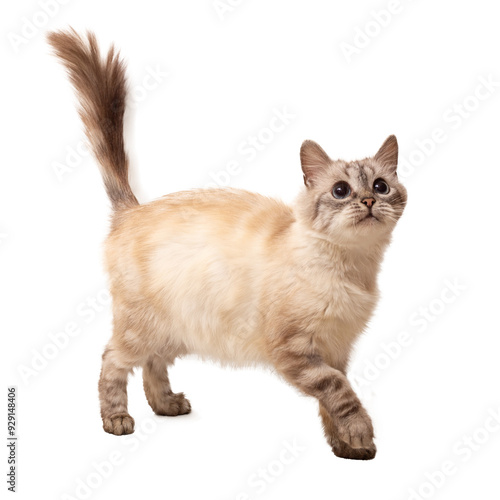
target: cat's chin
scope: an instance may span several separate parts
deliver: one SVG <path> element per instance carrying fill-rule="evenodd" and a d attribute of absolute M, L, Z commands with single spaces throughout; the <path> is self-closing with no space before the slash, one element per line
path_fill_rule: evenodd
<path fill-rule="evenodd" d="M 388 243 L 392 230 L 391 224 L 387 224 L 387 221 L 377 216 L 369 215 L 358 220 L 355 224 L 345 228 L 343 235 L 344 244 L 347 246 L 354 246 L 358 248 L 364 246 L 366 244 L 368 248 L 374 244 L 381 244 Z"/>
<path fill-rule="evenodd" d="M 355 224 L 355 230 L 357 234 L 359 231 L 368 232 L 373 234 L 380 233 L 385 233 L 388 228 L 383 220 L 379 217 L 372 214 L 368 214 L 368 215 L 358 220 Z"/>

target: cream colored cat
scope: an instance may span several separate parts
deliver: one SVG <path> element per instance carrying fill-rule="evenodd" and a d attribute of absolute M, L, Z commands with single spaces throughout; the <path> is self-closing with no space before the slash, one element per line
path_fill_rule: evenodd
<path fill-rule="evenodd" d="M 318 399 L 326 436 L 336 456 L 368 460 L 376 455 L 372 423 L 345 376 L 352 344 L 367 325 L 378 299 L 377 274 L 392 231 L 403 212 L 407 196 L 396 175 L 398 151 L 396 137 L 390 136 L 374 157 L 354 162 L 332 161 L 318 144 L 305 140 L 300 152 L 305 188 L 293 206 L 260 195 L 236 189 L 196 190 L 172 194 L 140 206 L 128 183 L 128 162 L 123 143 L 123 119 L 126 97 L 125 67 L 113 50 L 101 61 L 95 37 L 89 33 L 86 40 L 71 31 L 50 33 L 49 41 L 67 68 L 81 103 L 80 111 L 92 149 L 100 165 L 106 189 L 114 209 L 111 231 L 106 242 L 106 263 L 113 300 L 114 332 L 104 353 L 99 390 L 104 431 L 118 435 L 133 433 L 134 421 L 127 411 L 127 377 L 134 367 L 142 366 L 145 392 L 152 408 L 157 415 L 178 415 L 190 412 L 190 404 L 183 394 L 171 391 L 166 367 L 179 357 L 189 353 L 237 366 L 260 364 L 271 366 L 299 390 Z"/>

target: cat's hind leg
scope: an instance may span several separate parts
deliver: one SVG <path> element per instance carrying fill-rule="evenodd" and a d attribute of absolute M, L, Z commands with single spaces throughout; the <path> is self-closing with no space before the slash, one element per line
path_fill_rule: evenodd
<path fill-rule="evenodd" d="M 148 402 L 155 414 L 165 416 L 175 416 L 190 413 L 191 409 L 190 403 L 183 393 L 173 393 L 170 384 L 167 368 L 167 361 L 157 355 L 153 355 L 148 360 L 143 367 L 143 383 L 145 392 Z"/>
<path fill-rule="evenodd" d="M 118 435 L 131 434 L 134 430 L 134 420 L 129 414 L 127 408 L 127 381 L 129 373 L 133 370 L 134 365 L 110 343 L 105 350 L 102 359 L 102 367 L 99 382 L 99 394 L 102 420 L 104 430 L 111 434 Z"/>

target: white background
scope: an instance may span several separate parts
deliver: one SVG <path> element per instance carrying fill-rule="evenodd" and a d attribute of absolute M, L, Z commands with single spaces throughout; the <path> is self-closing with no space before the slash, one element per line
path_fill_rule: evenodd
<path fill-rule="evenodd" d="M 2 365 L 2 436 L 5 432 L 6 386 L 18 385 L 19 457 L 18 498 L 65 499 L 71 498 L 282 499 L 458 499 L 498 497 L 500 425 L 488 416 L 500 412 L 498 348 L 498 251 L 500 87 L 479 91 L 483 101 L 473 97 L 482 77 L 500 83 L 498 14 L 492 1 L 404 0 L 383 28 L 373 15 L 394 5 L 388 1 L 244 0 L 220 16 L 210 0 L 153 2 L 69 1 L 48 17 L 36 1 L 10 2 L 2 7 L 1 50 L 3 65 L 1 104 L 0 232 Z M 301 396 L 270 372 L 258 369 L 234 371 L 192 359 L 179 360 L 170 373 L 174 391 L 184 391 L 193 405 L 192 415 L 176 418 L 154 417 L 143 394 L 140 370 L 129 381 L 129 408 L 139 432 L 130 437 L 109 436 L 101 428 L 97 391 L 101 352 L 109 337 L 111 320 L 101 253 L 111 211 L 92 157 L 67 158 L 83 138 L 72 88 L 44 41 L 46 30 L 69 26 L 94 30 L 104 48 L 114 41 L 126 60 L 135 103 L 127 115 L 126 139 L 131 161 L 133 187 L 142 203 L 179 189 L 204 186 L 231 161 L 238 161 L 242 173 L 230 177 L 229 184 L 292 201 L 302 184 L 298 152 L 303 139 L 315 139 L 334 157 L 352 159 L 373 155 L 389 133 L 398 136 L 410 200 L 386 257 L 380 279 L 382 298 L 370 327 L 357 346 L 349 373 L 374 420 L 379 453 L 373 462 L 356 462 L 335 458 L 323 438 L 315 400 Z M 295 116 L 250 162 L 237 148 L 268 125 L 276 108 Z M 80 331 L 56 352 L 50 336 L 62 331 L 72 322 Z M 111 458 L 120 462 L 98 474 L 93 466 Z M 298 447 L 297 456 L 282 453 L 285 441 Z M 151 71 L 169 72 L 156 82 L 146 78 Z M 342 47 L 358 44 L 349 61 Z M 425 142 L 428 154 L 418 153 L 417 141 Z M 428 143 L 434 133 L 441 137 L 441 144 Z M 70 171 L 55 175 L 64 163 Z M 458 119 L 460 105 L 469 109 Z M 90 313 L 92 299 L 100 310 Z M 35 370 L 22 377 L 22 367 Z M 365 41 L 359 30 L 371 32 Z M 264 471 L 269 480 L 255 478 Z M 403 348 L 393 343 L 406 338 Z"/>

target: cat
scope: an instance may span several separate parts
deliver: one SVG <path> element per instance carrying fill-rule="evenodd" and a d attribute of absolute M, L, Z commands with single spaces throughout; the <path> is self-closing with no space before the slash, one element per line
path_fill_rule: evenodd
<path fill-rule="evenodd" d="M 48 41 L 65 66 L 79 99 L 81 117 L 93 152 L 98 162 L 113 210 L 110 232 L 105 245 L 105 259 L 113 302 L 113 335 L 103 354 L 98 390 L 104 431 L 120 436 L 134 432 L 134 421 L 127 411 L 127 379 L 134 367 L 142 367 L 144 389 L 151 408 L 158 415 L 176 416 L 189 413 L 192 407 L 184 394 L 171 391 L 167 369 L 176 358 L 191 354 L 235 366 L 263 364 L 270 367 L 301 392 L 317 399 L 325 435 L 336 456 L 353 459 L 373 459 L 376 453 L 372 421 L 346 378 L 349 356 L 354 342 L 365 329 L 378 300 L 377 276 L 390 236 L 406 205 L 407 193 L 397 178 L 398 142 L 390 135 L 374 156 L 357 161 L 332 160 L 318 144 L 307 139 L 300 148 L 300 159 L 305 185 L 292 206 L 251 192 L 229 188 L 198 189 L 170 194 L 149 203 L 139 204 L 128 183 L 128 159 L 124 147 L 123 120 L 127 96 L 125 66 L 113 46 L 102 60 L 94 33 L 88 32 L 86 38 L 71 30 L 48 33 Z"/>

